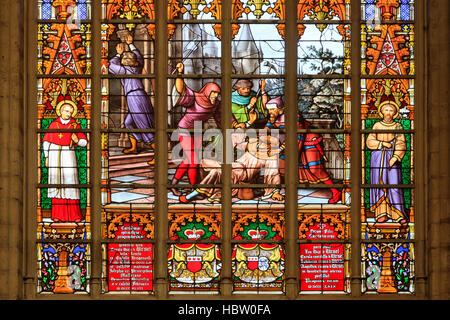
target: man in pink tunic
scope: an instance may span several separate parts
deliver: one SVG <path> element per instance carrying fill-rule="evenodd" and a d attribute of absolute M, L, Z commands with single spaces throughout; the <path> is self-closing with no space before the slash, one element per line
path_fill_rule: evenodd
<path fill-rule="evenodd" d="M 62 131 L 50 132 L 45 133 L 43 140 L 43 149 L 45 160 L 45 164 L 48 169 L 48 184 L 56 185 L 48 188 L 48 197 L 52 202 L 52 210 L 51 217 L 54 222 L 79 222 L 84 219 L 81 212 L 80 205 L 80 192 L 79 188 L 64 185 L 79 185 L 78 168 L 75 147 L 87 147 L 87 139 L 85 134 L 81 132 L 66 132 L 70 129 L 82 129 L 74 118 L 77 112 L 77 107 L 75 103 L 70 100 L 61 100 L 56 107 L 56 112 L 58 116 L 50 125 L 48 129 Z"/>

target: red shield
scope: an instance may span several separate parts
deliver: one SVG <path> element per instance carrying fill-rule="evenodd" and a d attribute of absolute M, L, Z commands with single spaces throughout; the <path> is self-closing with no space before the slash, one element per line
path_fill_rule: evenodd
<path fill-rule="evenodd" d="M 200 256 L 188 256 L 187 259 L 187 269 L 192 272 L 194 273 L 200 271 L 202 268 L 202 257 Z"/>
<path fill-rule="evenodd" d="M 258 257 L 254 256 L 250 256 L 248 257 L 247 258 L 247 265 L 249 269 L 253 271 L 254 270 L 258 268 Z"/>

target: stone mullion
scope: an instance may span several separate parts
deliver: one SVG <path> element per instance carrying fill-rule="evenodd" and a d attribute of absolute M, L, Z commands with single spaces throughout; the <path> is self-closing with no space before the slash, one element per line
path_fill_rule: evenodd
<path fill-rule="evenodd" d="M 351 10 L 351 107 L 351 129 L 350 138 L 351 144 L 350 148 L 351 152 L 350 180 L 351 194 L 351 209 L 350 213 L 351 219 L 351 261 L 350 265 L 351 283 L 351 295 L 355 298 L 361 296 L 361 199 L 361 136 L 361 4 L 359 0 L 357 1 L 352 1 Z"/>

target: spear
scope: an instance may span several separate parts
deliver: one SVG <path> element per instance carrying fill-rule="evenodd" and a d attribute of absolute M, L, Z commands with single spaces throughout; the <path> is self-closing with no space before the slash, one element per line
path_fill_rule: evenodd
<path fill-rule="evenodd" d="M 185 62 L 188 57 L 196 50 L 197 50 L 198 47 L 200 43 L 200 41 L 197 41 L 194 47 L 195 48 L 190 49 L 190 50 L 187 55 L 183 58 L 182 63 Z M 174 68 L 174 69 L 171 74 L 173 75 L 177 70 L 177 68 Z"/>

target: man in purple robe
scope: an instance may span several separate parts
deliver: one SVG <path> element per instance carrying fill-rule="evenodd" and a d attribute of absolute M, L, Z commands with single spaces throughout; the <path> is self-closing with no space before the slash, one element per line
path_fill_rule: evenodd
<path fill-rule="evenodd" d="M 176 105 L 185 107 L 186 111 L 183 117 L 178 124 L 178 128 L 183 129 L 195 129 L 195 123 L 204 123 L 213 117 L 219 129 L 221 126 L 221 112 L 220 114 L 221 103 L 218 98 L 221 90 L 220 86 L 213 82 L 208 82 L 196 93 L 186 85 L 182 77 L 177 77 L 175 83 L 175 88 L 180 96 Z M 178 138 L 184 153 L 185 157 L 181 164 L 177 168 L 171 183 L 173 185 L 177 184 L 186 173 L 191 184 L 197 184 L 200 161 L 198 154 L 202 149 L 202 136 L 191 135 L 188 133 L 180 133 Z M 176 67 L 179 75 L 183 74 L 184 69 L 184 65 L 181 61 Z M 173 187 L 171 190 L 174 195 L 180 196 L 182 192 Z"/>
<path fill-rule="evenodd" d="M 120 80 L 125 94 L 129 112 L 124 122 L 125 129 L 147 129 L 154 128 L 154 112 L 153 107 L 140 78 L 124 78 Z M 130 34 L 125 43 L 119 43 L 116 48 L 117 55 L 110 60 L 109 71 L 111 74 L 122 75 L 136 75 L 141 74 L 144 66 L 144 60 L 138 49 L 133 44 L 133 38 Z M 140 141 L 150 145 L 154 151 L 154 133 L 144 132 L 146 133 L 135 133 L 129 134 L 129 138 L 131 147 L 122 151 L 127 154 L 134 154 L 138 153 L 137 148 L 137 142 Z M 126 44 L 128 45 L 130 51 L 126 51 Z"/>

